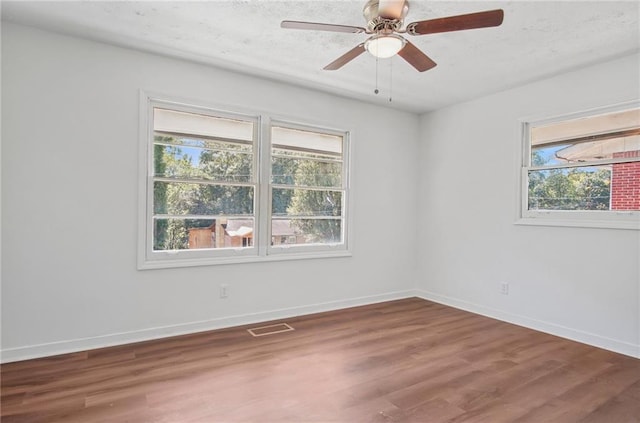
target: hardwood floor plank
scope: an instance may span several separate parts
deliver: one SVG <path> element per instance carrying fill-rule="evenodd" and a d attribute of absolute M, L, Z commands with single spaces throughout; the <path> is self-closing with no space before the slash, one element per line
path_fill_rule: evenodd
<path fill-rule="evenodd" d="M 640 402 L 624 396 L 616 396 L 602 404 L 592 412 L 578 422 L 583 423 L 598 423 L 607 421 L 611 422 L 632 423 L 636 423 L 640 421 Z"/>
<path fill-rule="evenodd" d="M 560 422 L 577 422 L 589 413 L 588 409 L 583 409 L 578 405 L 558 399 L 552 399 L 539 406 L 531 409 L 521 416 L 514 420 L 514 423 L 521 423 Z"/>
<path fill-rule="evenodd" d="M 629 397 L 630 399 L 635 400 L 640 404 L 640 381 L 637 381 L 625 389 L 620 395 L 625 397 Z"/>
<path fill-rule="evenodd" d="M 232 328 L 1 365 L 1 422 L 68 422 L 157 422 L 356 423 L 365 422 L 442 423 L 446 422 L 629 423 L 640 423 L 640 360 L 480 316 L 417 298 L 411 298 L 284 320 L 296 330 L 253 338 L 245 329 L 284 321 Z"/>

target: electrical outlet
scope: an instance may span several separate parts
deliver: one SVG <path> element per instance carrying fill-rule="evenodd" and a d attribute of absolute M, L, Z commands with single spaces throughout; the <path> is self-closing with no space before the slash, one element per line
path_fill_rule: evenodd
<path fill-rule="evenodd" d="M 229 288 L 228 284 L 221 284 L 220 287 L 220 298 L 224 299 L 228 298 L 229 294 Z"/>
<path fill-rule="evenodd" d="M 505 282 L 502 282 L 500 286 L 500 293 L 504 295 L 508 295 L 509 293 L 509 284 Z"/>

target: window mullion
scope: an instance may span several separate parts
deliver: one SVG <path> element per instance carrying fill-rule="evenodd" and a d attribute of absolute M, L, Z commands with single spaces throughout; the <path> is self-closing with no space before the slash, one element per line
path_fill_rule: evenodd
<path fill-rule="evenodd" d="M 191 219 L 212 220 L 217 219 L 241 219 L 246 220 L 253 219 L 253 215 L 229 215 L 213 214 L 209 215 L 191 214 L 165 214 L 157 213 L 153 215 L 153 219 L 182 219 L 186 220 Z"/>
<path fill-rule="evenodd" d="M 254 182 L 244 182 L 222 181 L 217 180 L 195 179 L 182 178 L 164 177 L 155 176 L 152 177 L 154 182 L 181 183 L 191 184 L 198 185 L 210 185 L 229 186 L 252 187 L 256 188 L 257 184 Z"/>
<path fill-rule="evenodd" d="M 258 170 L 256 173 L 258 180 L 258 201 L 256 215 L 256 223 L 259 242 L 257 246 L 259 256 L 266 256 L 268 247 L 270 245 L 271 231 L 270 225 L 271 217 L 271 194 L 270 190 L 271 170 L 271 154 L 270 120 L 262 115 L 258 126 L 259 132 L 257 136 L 258 144 L 257 148 L 258 156 Z"/>
<path fill-rule="evenodd" d="M 342 219 L 342 216 L 336 216 L 314 215 L 287 215 L 285 216 L 276 215 L 272 216 L 272 220 L 289 220 L 293 219 L 316 220 L 335 220 Z"/>
<path fill-rule="evenodd" d="M 271 187 L 275 189 L 288 189 L 293 190 L 298 189 L 302 190 L 319 191 L 329 191 L 340 192 L 345 190 L 340 187 L 326 186 L 316 186 L 298 185 L 276 184 L 271 184 Z"/>
<path fill-rule="evenodd" d="M 304 157 L 303 159 L 305 160 L 326 163 L 342 163 L 343 161 L 344 160 L 340 159 L 320 158 L 312 157 Z M 289 159 L 301 158 L 303 157 L 293 155 L 283 154 L 273 153 L 271 157 Z"/>
<path fill-rule="evenodd" d="M 158 130 L 160 131 L 155 131 L 157 134 L 181 138 L 194 139 L 204 140 L 243 145 L 249 145 L 253 143 L 250 141 L 239 139 L 234 138 L 220 137 L 201 135 L 195 135 L 186 133 L 165 131 Z M 188 144 L 180 143 L 172 143 L 160 142 L 154 141 L 154 144 L 158 144 L 172 146 L 188 146 Z M 237 150 L 226 150 L 235 152 Z M 219 150 L 224 150 L 222 149 L 216 149 Z"/>

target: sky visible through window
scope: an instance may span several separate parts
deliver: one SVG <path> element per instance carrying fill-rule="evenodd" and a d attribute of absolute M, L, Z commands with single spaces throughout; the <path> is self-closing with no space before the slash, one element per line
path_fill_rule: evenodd
<path fill-rule="evenodd" d="M 180 150 L 181 157 L 187 156 L 192 165 L 193 166 L 197 166 L 199 163 L 201 153 L 204 151 L 204 146 L 201 148 L 192 147 L 184 146 L 177 146 Z M 200 140 L 195 139 L 185 138 L 184 140 L 195 144 Z"/>
<path fill-rule="evenodd" d="M 538 153 L 539 161 L 537 164 L 535 159 L 532 159 L 532 165 L 550 165 L 563 164 L 567 161 L 560 159 L 558 159 L 556 155 L 557 152 L 563 149 L 570 145 L 557 145 L 544 148 L 534 148 L 534 154 Z M 580 168 L 585 172 L 594 172 L 601 168 L 600 166 L 591 166 Z"/>

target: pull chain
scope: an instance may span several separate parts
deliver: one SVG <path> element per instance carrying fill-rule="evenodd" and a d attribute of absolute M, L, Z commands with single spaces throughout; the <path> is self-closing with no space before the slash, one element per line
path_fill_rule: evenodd
<path fill-rule="evenodd" d="M 392 100 L 392 83 L 393 79 L 392 76 L 393 62 L 393 58 L 390 58 L 390 62 L 389 85 L 389 101 L 391 104 Z"/>
<path fill-rule="evenodd" d="M 374 93 L 377 95 L 379 93 L 378 86 L 378 71 L 379 59 L 380 58 L 376 57 L 376 62 L 375 81 L 375 88 Z"/>

